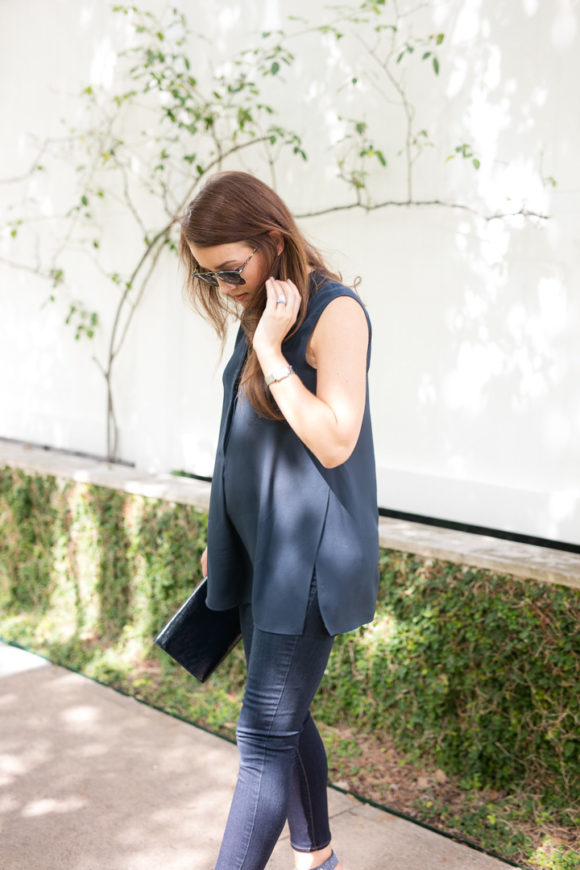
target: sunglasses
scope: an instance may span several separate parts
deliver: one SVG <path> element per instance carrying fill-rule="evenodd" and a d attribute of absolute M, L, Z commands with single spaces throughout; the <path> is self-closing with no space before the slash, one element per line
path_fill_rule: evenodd
<path fill-rule="evenodd" d="M 245 285 L 245 280 L 241 274 L 247 264 L 256 252 L 258 248 L 255 248 L 243 264 L 237 270 L 231 270 L 212 272 L 192 272 L 192 277 L 197 278 L 214 287 L 219 286 L 219 280 L 226 284 L 237 285 Z"/>

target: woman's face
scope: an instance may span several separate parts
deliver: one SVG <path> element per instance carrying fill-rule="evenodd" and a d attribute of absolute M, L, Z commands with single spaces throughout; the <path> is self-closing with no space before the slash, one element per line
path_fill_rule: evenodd
<path fill-rule="evenodd" d="M 245 305 L 253 294 L 263 286 L 263 257 L 260 251 L 255 250 L 245 242 L 234 242 L 208 247 L 199 247 L 189 242 L 190 249 L 202 272 L 236 271 L 243 267 L 242 276 L 246 283 L 242 285 L 230 284 L 218 278 L 220 292 L 235 299 L 240 304 Z"/>

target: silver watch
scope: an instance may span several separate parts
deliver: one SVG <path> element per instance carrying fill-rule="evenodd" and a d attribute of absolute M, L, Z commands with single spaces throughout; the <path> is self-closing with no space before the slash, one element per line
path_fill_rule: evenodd
<path fill-rule="evenodd" d="M 294 370 L 291 365 L 280 365 L 273 370 L 270 374 L 265 377 L 265 382 L 268 387 L 273 383 L 280 381 L 292 374 Z"/>

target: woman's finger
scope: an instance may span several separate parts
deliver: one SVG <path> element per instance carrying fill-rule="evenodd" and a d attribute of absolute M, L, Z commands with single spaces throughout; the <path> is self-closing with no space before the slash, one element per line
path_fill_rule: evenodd
<path fill-rule="evenodd" d="M 285 286 L 286 282 L 280 281 L 273 278 L 269 278 L 266 284 L 267 287 L 268 301 L 273 307 L 274 312 L 278 315 L 280 320 L 285 317 L 289 301 L 289 288 Z M 283 303 L 278 301 L 282 299 L 286 301 Z"/>
<path fill-rule="evenodd" d="M 271 277 L 266 280 L 266 288 L 267 294 L 266 307 L 270 307 L 275 306 L 276 291 L 275 284 L 275 280 Z"/>

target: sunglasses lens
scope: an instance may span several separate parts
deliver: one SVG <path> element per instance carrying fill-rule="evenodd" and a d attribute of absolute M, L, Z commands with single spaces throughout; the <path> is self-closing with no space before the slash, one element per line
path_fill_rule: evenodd
<path fill-rule="evenodd" d="M 235 271 L 225 271 L 217 273 L 220 280 L 225 283 L 233 285 L 241 285 L 245 284 L 245 280 L 239 272 Z"/>
<path fill-rule="evenodd" d="M 219 286 L 219 283 L 217 279 L 213 274 L 209 273 L 194 273 L 196 277 L 203 281 L 211 286 Z"/>

